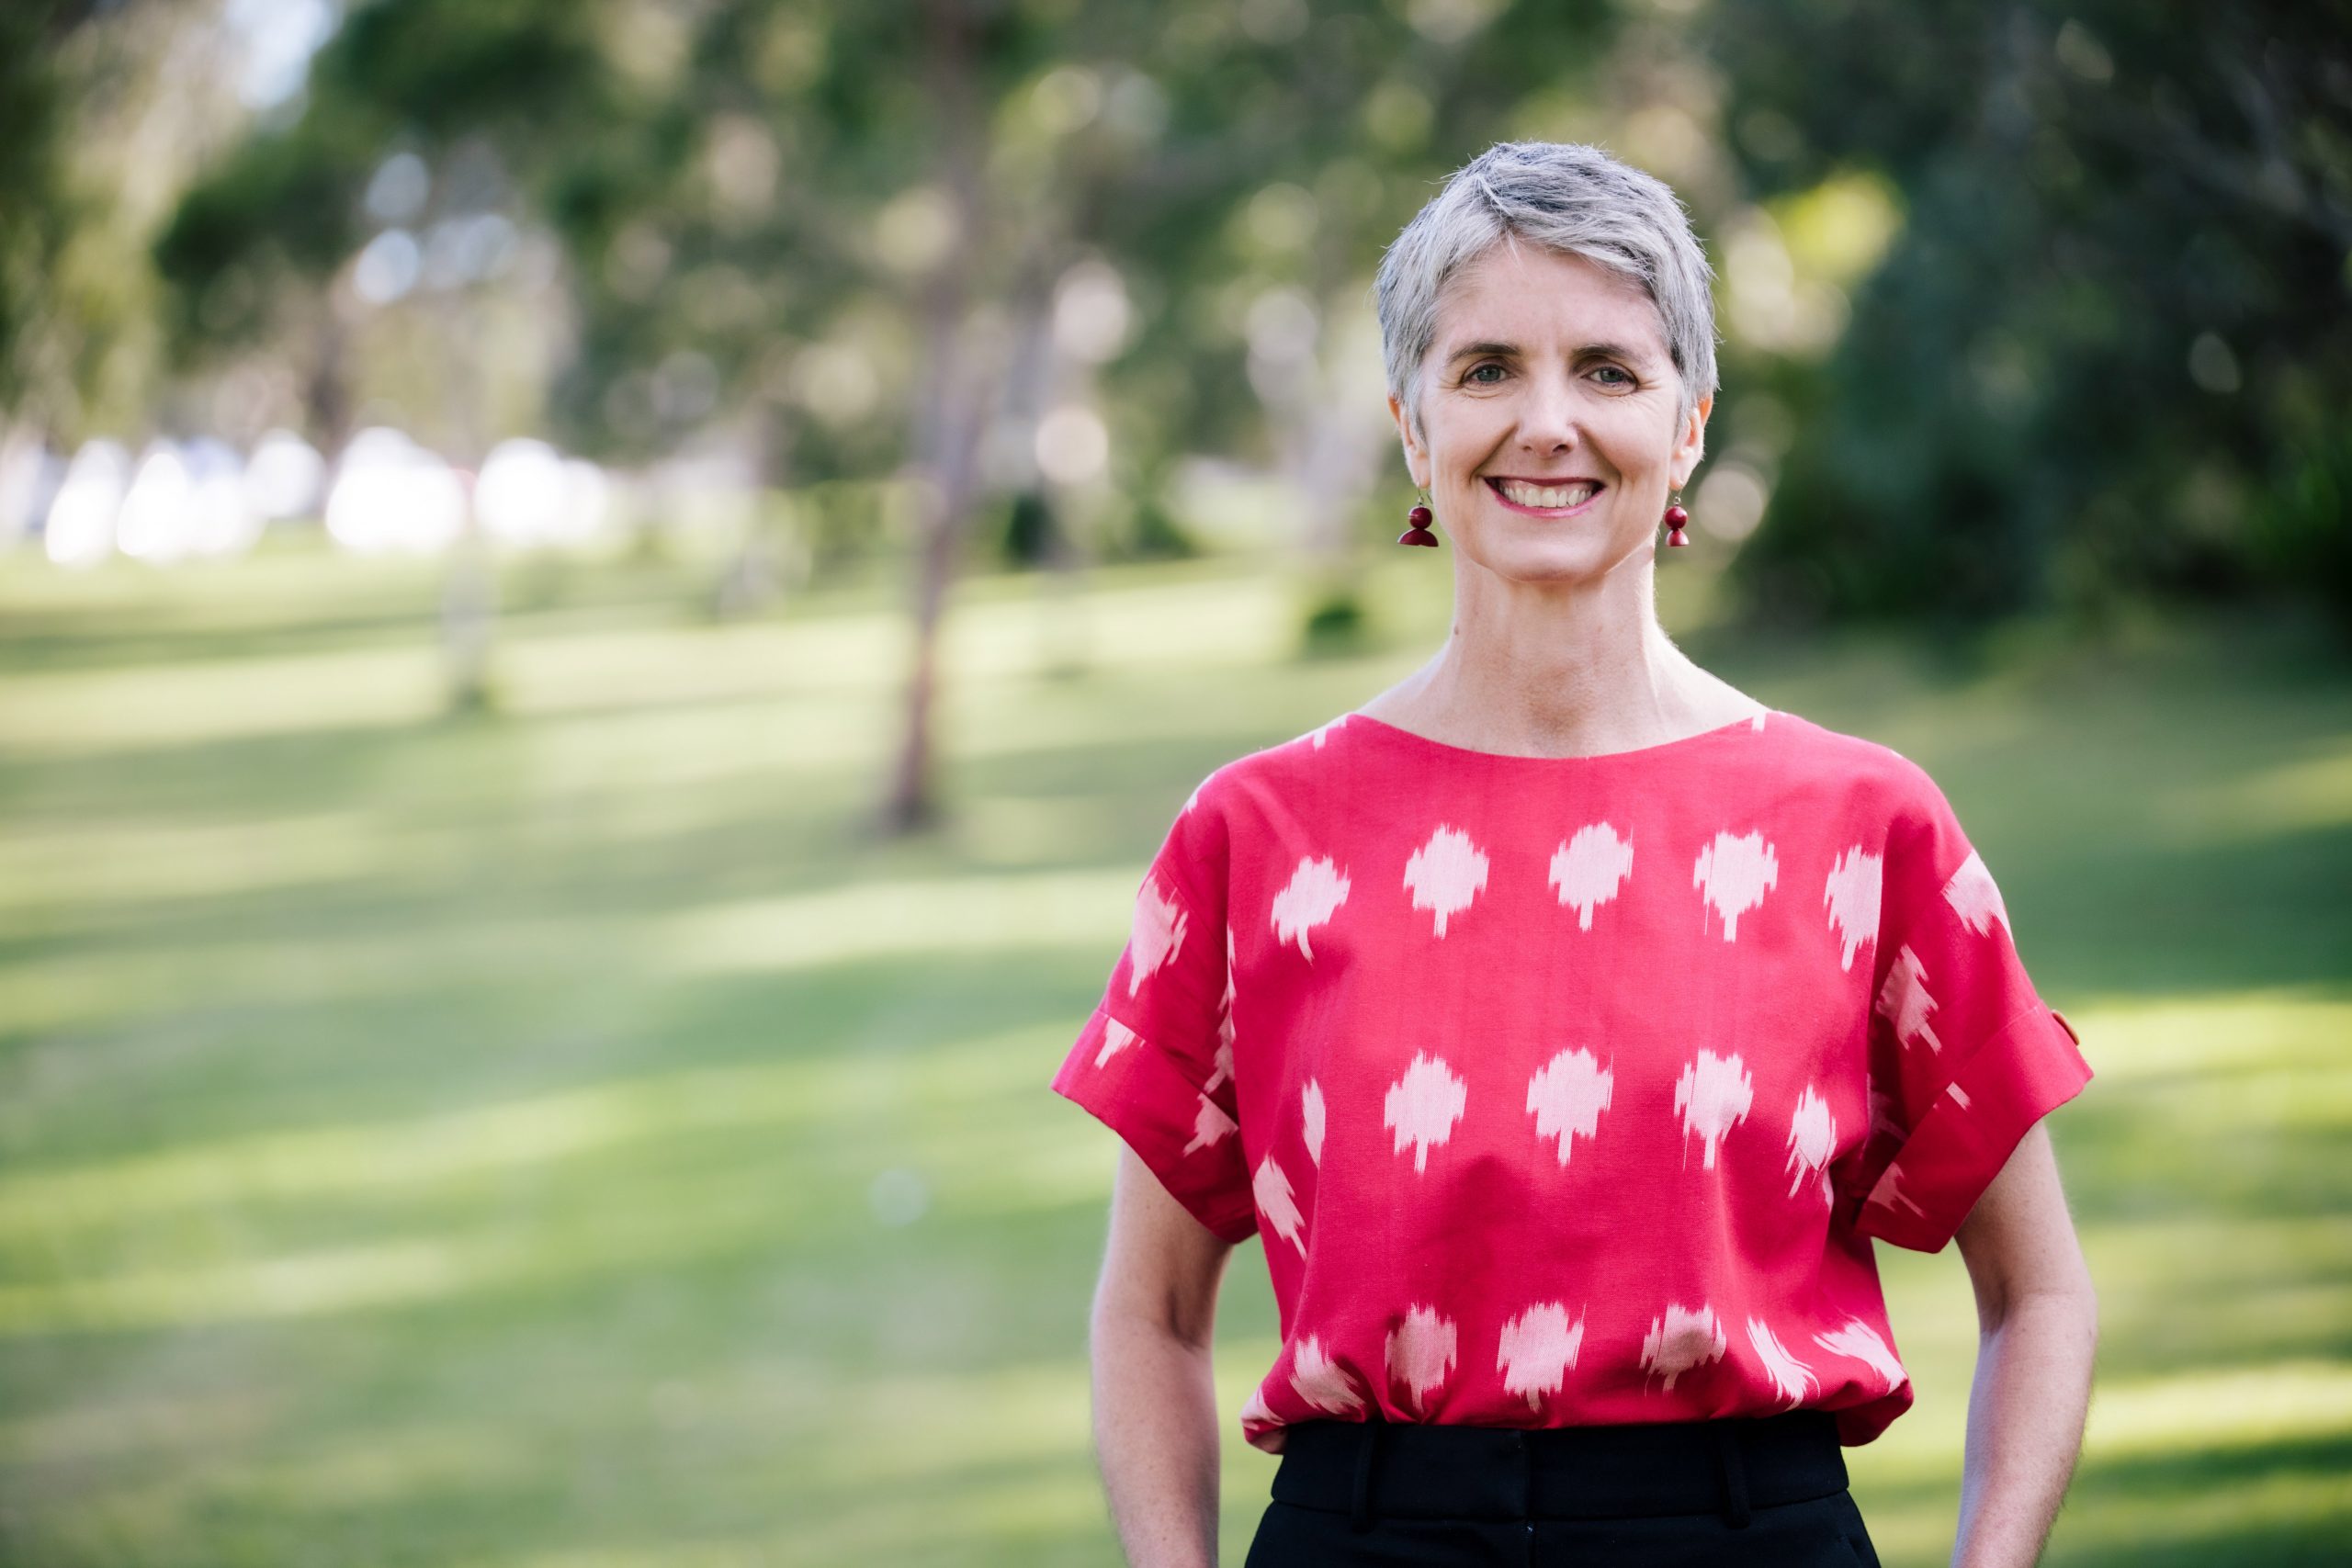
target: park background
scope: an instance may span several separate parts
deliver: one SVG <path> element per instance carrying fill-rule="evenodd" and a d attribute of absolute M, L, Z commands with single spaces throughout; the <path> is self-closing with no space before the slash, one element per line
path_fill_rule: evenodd
<path fill-rule="evenodd" d="M 1116 1556 L 1089 1451 L 1084 1334 L 1115 1145 L 1046 1085 L 1116 958 L 1140 869 L 1192 786 L 1222 761 L 1303 733 L 1418 666 L 1445 634 L 1448 558 L 1392 547 L 1411 497 L 1386 420 L 1368 286 L 1383 248 L 1450 170 L 1502 138 L 1597 141 L 1681 193 L 1716 264 L 1724 380 L 1684 549 L 1660 553 L 1661 615 L 1694 657 L 1770 704 L 1898 748 L 1939 778 L 2002 884 L 2023 955 L 2098 1075 L 2052 1124 L 2104 1309 L 2098 1388 L 2052 1564 L 2323 1563 L 2352 1535 L 2352 13 L 2345 6 L 1510 0 L 18 0 L 0 15 L 0 1560 L 25 1565 L 1100 1563 Z M 1928 1568 L 1951 1548 L 1975 1321 L 1959 1256 L 1880 1252 L 1917 1408 L 1848 1461 L 1887 1563 Z M 1231 1419 L 1276 1344 L 1261 1255 L 1237 1253 L 1217 1329 L 1227 1559 L 1238 1560 L 1272 1471 Z"/>

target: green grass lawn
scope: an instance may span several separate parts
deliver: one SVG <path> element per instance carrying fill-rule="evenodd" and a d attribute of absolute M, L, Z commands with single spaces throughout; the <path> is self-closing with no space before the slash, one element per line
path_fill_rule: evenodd
<path fill-rule="evenodd" d="M 699 619 L 682 568 L 533 565 L 509 572 L 491 716 L 443 716 L 429 570 L 279 550 L 226 569 L 61 575 L 21 555 L 0 562 L 0 1561 L 13 1565 L 1099 1563 L 1116 1560 L 1088 1446 L 1084 1328 L 1114 1152 L 1109 1134 L 1045 1088 L 1117 955 L 1136 876 L 1184 795 L 1214 766 L 1349 709 L 1421 662 L 1445 627 L 1444 573 L 1425 558 L 1380 562 L 1368 652 L 1297 659 L 1298 591 L 1265 570 L 1219 560 L 1099 573 L 1074 597 L 1012 577 L 968 583 L 951 619 L 940 734 L 946 823 L 918 841 L 874 843 L 859 827 L 887 773 L 908 642 L 895 582 L 841 589 L 732 626 Z M 2066 1564 L 2342 1563 L 2352 1505 L 2352 670 L 2295 623 L 2130 624 L 2089 648 L 2022 633 L 1962 663 L 1875 641 L 1763 646 L 1711 630 L 1705 579 L 1667 563 L 1667 621 L 1706 664 L 1770 704 L 1897 747 L 1938 777 L 1997 876 L 2037 982 L 2076 1024 L 2098 1077 L 2052 1124 L 2105 1308 L 2100 1378 L 2085 1461 L 2047 1561 Z M 1881 1249 L 1892 1313 L 1920 1403 L 1879 1442 L 1848 1451 L 1858 1498 L 1890 1565 L 1940 1563 L 1951 1547 L 1975 1324 L 1961 1259 Z M 1255 1246 L 1238 1254 L 1219 1326 L 1227 1561 L 1239 1561 L 1274 1462 L 1238 1442 L 1233 1413 L 1274 1351 L 1272 1304 Z"/>

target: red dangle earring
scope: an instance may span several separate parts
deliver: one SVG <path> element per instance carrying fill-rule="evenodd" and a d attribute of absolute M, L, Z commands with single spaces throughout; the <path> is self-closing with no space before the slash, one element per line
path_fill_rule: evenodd
<path fill-rule="evenodd" d="M 1663 521 L 1669 531 L 1667 542 L 1669 547 L 1681 547 L 1687 545 L 1688 541 L 1683 530 L 1689 519 L 1687 512 L 1679 504 L 1670 504 L 1664 513 Z"/>
<path fill-rule="evenodd" d="M 1400 545 L 1436 547 L 1440 543 L 1429 526 L 1433 520 L 1433 513 L 1427 503 L 1427 491 L 1422 490 L 1423 503 L 1413 505 L 1408 513 L 1409 528 L 1396 541 Z"/>

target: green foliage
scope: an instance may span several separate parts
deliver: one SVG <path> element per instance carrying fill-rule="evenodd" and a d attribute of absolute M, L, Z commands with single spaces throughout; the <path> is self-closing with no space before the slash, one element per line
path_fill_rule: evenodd
<path fill-rule="evenodd" d="M 1147 497 L 1136 502 L 1129 522 L 1130 553 L 1136 558 L 1177 559 L 1193 558 L 1203 553 L 1202 546 L 1157 497 Z"/>
<path fill-rule="evenodd" d="M 1004 563 L 1018 567 L 1035 566 L 1045 560 L 1056 525 L 1053 511 L 1046 497 L 1035 489 L 1023 489 L 1009 498 L 1001 509 L 999 554 Z"/>
<path fill-rule="evenodd" d="M 92 0 L 28 0 L 0 7 L 0 413 L 72 441 L 91 434 L 119 434 L 141 415 L 154 308 L 149 278 L 120 235 L 130 224 L 109 176 L 133 155 L 126 114 L 110 113 L 121 100 L 137 101 L 148 92 L 175 24 L 172 16 Z M 174 153 L 148 152 L 141 171 L 152 176 Z"/>
<path fill-rule="evenodd" d="M 2338 421 L 2333 429 L 2317 434 L 2311 446 L 2291 447 L 2279 453 L 2271 478 L 2256 491 L 2249 521 L 2256 567 L 2266 577 L 2281 581 L 2302 581 L 2315 588 L 2352 630 L 2352 531 L 2345 522 L 2352 513 L 2352 434 Z"/>
<path fill-rule="evenodd" d="M 66 200 L 57 164 L 61 88 L 51 60 L 48 34 L 62 5 L 25 4 L 0 7 L 0 409 L 14 407 L 22 390 L 21 344 L 56 255 L 58 230 Z"/>
<path fill-rule="evenodd" d="M 414 146 L 435 152 L 482 136 L 514 154 L 514 166 L 530 171 L 561 153 L 571 127 L 608 114 L 613 95 L 592 27 L 602 7 L 542 0 L 380 0 L 358 6 L 311 63 L 307 108 L 292 126 L 259 132 L 187 193 L 156 245 L 164 276 L 198 296 L 185 328 L 198 338 L 233 337 L 254 324 L 249 310 L 208 305 L 211 290 L 249 266 L 318 281 L 345 261 L 365 231 L 359 205 L 369 178 L 390 153 Z M 240 285 L 257 303 L 261 289 Z"/>
<path fill-rule="evenodd" d="M 1149 413 L 1119 423 L 1117 485 L 1131 497 L 1156 492 L 1178 453 L 1261 447 L 1266 417 L 1249 378 L 1241 314 L 1267 288 L 1296 288 L 1327 317 L 1352 309 L 1380 249 L 1446 167 L 1509 129 L 1520 100 L 1597 76 L 1615 24 L 1610 6 L 1257 7 L 730 1 L 673 9 L 604 0 L 376 0 L 315 61 L 306 114 L 272 143 L 248 146 L 188 199 L 162 254 L 188 298 L 180 328 L 200 354 L 266 329 L 271 276 L 322 277 L 368 236 L 351 226 L 369 172 L 395 147 L 435 160 L 473 141 L 495 146 L 531 220 L 562 240 L 574 348 L 549 396 L 556 433 L 571 445 L 624 458 L 650 457 L 736 412 L 791 430 L 772 467 L 801 483 L 892 471 L 929 427 L 932 328 L 943 314 L 991 309 L 1018 326 L 1049 308 L 1051 285 L 1077 259 L 1100 255 L 1119 268 L 1135 309 L 1130 341 L 1099 371 L 1104 404 Z M 936 208 L 953 236 L 943 257 L 902 242 L 933 221 Z M 875 389 L 853 397 L 827 354 L 850 355 Z M 1145 527 L 1132 540 L 1148 554 L 1168 542 Z"/>
<path fill-rule="evenodd" d="M 178 357 L 187 364 L 206 354 L 261 340 L 277 323 L 278 289 L 291 282 L 322 280 L 347 259 L 361 234 L 357 196 L 382 156 L 380 129 L 369 116 L 358 125 L 321 115 L 295 130 L 259 137 L 187 191 L 155 243 L 156 267 L 173 289 L 177 312 L 173 339 Z"/>
<path fill-rule="evenodd" d="M 2342 521 L 2290 499 L 2331 468 L 2329 420 L 2352 394 L 2352 152 L 2344 2 L 2158 14 L 2123 1 L 1898 5 L 1890 0 L 1754 0 L 1706 9 L 1679 39 L 1605 5 L 1163 6 L 715 0 L 683 8 L 607 0 L 383 0 L 360 7 L 316 61 L 306 113 L 236 152 L 187 199 L 157 254 L 181 291 L 178 336 L 197 355 L 316 322 L 288 298 L 336 269 L 369 234 L 359 197 L 389 152 L 413 149 L 441 174 L 469 150 L 491 149 L 514 217 L 560 239 L 569 353 L 547 398 L 552 434 L 579 448 L 640 460 L 740 420 L 772 482 L 874 481 L 981 420 L 1034 416 L 1040 386 L 959 388 L 989 333 L 1032 332 L 1073 261 L 1102 257 L 1119 272 L 1132 311 L 1126 339 L 1090 373 L 1113 438 L 1113 487 L 1140 505 L 1189 450 L 1271 461 L 1330 384 L 1278 405 L 1250 358 L 1252 305 L 1289 289 L 1323 329 L 1352 310 L 1377 254 L 1444 173 L 1493 141 L 1657 105 L 1633 67 L 1698 47 L 1720 68 L 1722 138 L 1740 181 L 1689 181 L 1702 220 L 1752 193 L 1769 203 L 1809 273 L 1845 290 L 1846 327 L 1823 359 L 1733 343 L 1719 438 L 1739 438 L 1747 393 L 1769 392 L 1788 432 L 1768 517 L 1734 568 L 1751 604 L 1782 615 L 1991 620 L 2041 603 L 2098 604 L 2139 590 L 2217 594 L 2284 586 L 2341 599 Z M 1150 553 L 1148 518 L 1105 545 Z"/>
<path fill-rule="evenodd" d="M 1733 85 L 1725 121 L 1746 172 L 1764 191 L 1800 191 L 1851 167 L 1880 172 L 1901 192 L 1906 220 L 1879 269 L 1858 288 L 1842 340 L 1790 396 L 1795 435 L 1765 526 L 1736 563 L 1752 603 L 1835 614 L 1982 620 L 2055 599 L 2089 603 L 2122 589 L 2222 593 L 2268 581 L 2346 600 L 2343 576 L 2311 566 L 2342 558 L 2352 519 L 2300 510 L 2290 552 L 2263 543 L 2263 488 L 2312 468 L 2303 409 L 2341 409 L 2352 395 L 2352 9 L 2340 4 L 2167 10 L 2128 4 L 1922 5 L 1776 0 L 1721 9 L 1711 41 Z"/>
<path fill-rule="evenodd" d="M 1301 631 L 1305 651 L 1312 658 L 1360 653 L 1369 621 L 1360 594 L 1348 585 L 1338 585 L 1319 592 L 1309 605 L 1302 620 Z"/>

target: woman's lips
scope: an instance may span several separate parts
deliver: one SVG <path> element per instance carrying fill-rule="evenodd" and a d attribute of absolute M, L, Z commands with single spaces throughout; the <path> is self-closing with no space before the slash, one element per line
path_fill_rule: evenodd
<path fill-rule="evenodd" d="M 1487 477 L 1485 481 L 1492 493 L 1508 509 L 1524 515 L 1545 518 L 1565 518 L 1581 514 L 1592 508 L 1605 492 L 1607 487 L 1596 484 L 1590 495 L 1577 506 L 1562 508 L 1538 508 L 1525 506 L 1512 501 L 1503 492 L 1499 481 Z"/>

